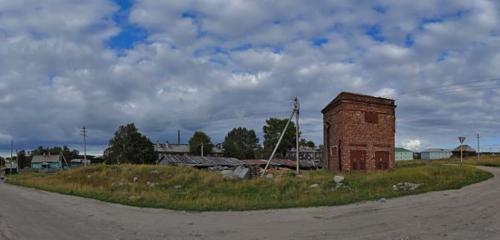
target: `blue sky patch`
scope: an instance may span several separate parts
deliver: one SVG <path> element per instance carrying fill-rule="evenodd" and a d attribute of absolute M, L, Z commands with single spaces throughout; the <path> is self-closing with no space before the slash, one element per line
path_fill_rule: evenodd
<path fill-rule="evenodd" d="M 365 34 L 371 37 L 374 41 L 383 42 L 385 39 L 383 35 L 382 34 L 380 27 L 377 25 L 372 25 L 365 28 Z"/>
<path fill-rule="evenodd" d="M 373 10 L 379 13 L 384 14 L 385 14 L 387 10 L 384 6 L 380 5 L 376 5 L 372 7 Z"/>
<path fill-rule="evenodd" d="M 133 4 L 133 0 L 114 0 L 115 3 L 120 7 L 119 11 L 114 14 L 113 19 L 115 23 L 119 26 L 121 30 L 119 33 L 108 40 L 107 44 L 112 48 L 120 51 L 121 50 L 130 49 L 134 47 L 138 43 L 144 42 L 147 39 L 148 35 L 147 31 L 139 27 L 134 25 L 129 22 L 129 16 L 130 10 Z"/>
<path fill-rule="evenodd" d="M 445 52 L 441 52 L 438 56 L 436 60 L 436 62 L 440 63 L 441 62 L 445 61 L 449 55 L 449 52 L 447 51 L 443 51 Z"/>
<path fill-rule="evenodd" d="M 411 34 L 407 34 L 405 37 L 404 44 L 404 46 L 408 48 L 412 47 L 415 43 L 415 41 L 412 35 Z"/>
<path fill-rule="evenodd" d="M 320 47 L 328 43 L 329 41 L 329 39 L 325 37 L 315 37 L 311 39 L 311 43 L 313 46 Z"/>

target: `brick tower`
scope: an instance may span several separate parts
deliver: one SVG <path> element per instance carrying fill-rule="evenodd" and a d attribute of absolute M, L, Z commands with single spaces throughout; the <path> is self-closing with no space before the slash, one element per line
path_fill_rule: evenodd
<path fill-rule="evenodd" d="M 383 98 L 345 92 L 342 92 L 322 110 L 324 122 L 324 133 L 323 166 L 332 171 L 341 171 L 346 172 L 360 170 L 381 170 L 393 168 L 395 165 L 394 146 L 395 148 L 395 110 L 396 106 L 394 100 Z"/>

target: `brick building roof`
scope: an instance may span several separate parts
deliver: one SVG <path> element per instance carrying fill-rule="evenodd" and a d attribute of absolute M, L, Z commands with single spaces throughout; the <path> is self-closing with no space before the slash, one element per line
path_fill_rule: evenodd
<path fill-rule="evenodd" d="M 328 111 L 330 109 L 337 105 L 341 102 L 346 101 L 359 102 L 376 104 L 381 105 L 395 106 L 395 101 L 391 99 L 379 97 L 375 97 L 367 95 L 355 93 L 347 92 L 342 92 L 325 107 L 321 112 L 324 113 Z"/>

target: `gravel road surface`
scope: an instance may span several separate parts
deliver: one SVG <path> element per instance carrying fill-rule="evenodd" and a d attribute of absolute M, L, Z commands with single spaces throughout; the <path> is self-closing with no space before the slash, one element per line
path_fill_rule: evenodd
<path fill-rule="evenodd" d="M 500 239 L 500 168 L 482 168 L 495 174 L 496 178 L 457 190 L 430 193 L 381 201 L 377 201 L 334 207 L 329 207 L 239 212 L 216 212 L 194 213 L 156 209 L 145 209 L 130 207 L 14 186 L 0 182 L 0 239 L 5 240 L 23 239 L 32 240 L 105 239 L 266 239 L 393 239 L 401 240 L 426 239 Z"/>

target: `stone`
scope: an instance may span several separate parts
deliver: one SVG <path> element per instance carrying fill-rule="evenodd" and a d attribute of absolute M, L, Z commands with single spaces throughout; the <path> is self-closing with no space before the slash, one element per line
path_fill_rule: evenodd
<path fill-rule="evenodd" d="M 319 184 L 313 184 L 309 186 L 310 189 L 319 187 Z"/>
<path fill-rule="evenodd" d="M 87 179 L 91 179 L 92 177 L 92 175 L 87 175 Z"/>
<path fill-rule="evenodd" d="M 153 170 L 149 173 L 154 174 L 159 174 L 159 171 L 157 170 Z"/>
<path fill-rule="evenodd" d="M 273 178 L 273 174 L 267 174 L 266 177 L 268 179 L 272 179 Z"/>
<path fill-rule="evenodd" d="M 175 185 L 174 188 L 176 189 L 180 189 L 184 186 L 180 185 Z"/>
<path fill-rule="evenodd" d="M 338 184 L 343 182 L 345 178 L 342 176 L 337 176 L 339 175 L 335 176 L 334 175 L 333 181 L 334 179 L 334 182 Z"/>
<path fill-rule="evenodd" d="M 224 170 L 220 172 L 222 176 L 226 179 L 234 179 L 234 172 L 231 170 Z"/>
<path fill-rule="evenodd" d="M 133 177 L 133 182 L 136 182 L 140 179 L 138 177 Z"/>
<path fill-rule="evenodd" d="M 393 190 L 396 191 L 413 191 L 417 189 L 424 184 L 411 183 L 409 182 L 402 182 L 392 186 Z"/>
<path fill-rule="evenodd" d="M 248 178 L 250 169 L 242 166 L 238 166 L 235 170 L 234 169 L 233 176 L 237 178 L 242 179 Z"/>
<path fill-rule="evenodd" d="M 386 201 L 386 199 L 385 198 L 381 198 L 380 200 L 379 198 L 379 202 L 385 203 Z"/>

